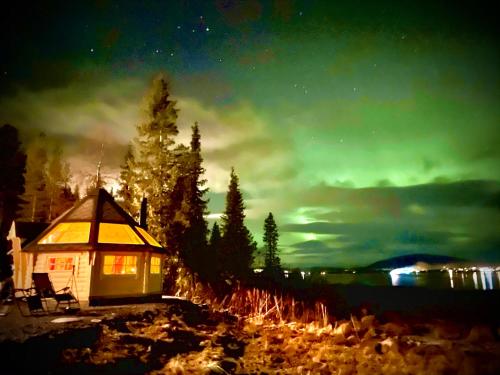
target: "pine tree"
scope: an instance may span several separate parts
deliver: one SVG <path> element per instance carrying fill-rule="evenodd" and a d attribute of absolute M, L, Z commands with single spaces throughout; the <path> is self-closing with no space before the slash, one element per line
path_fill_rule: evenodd
<path fill-rule="evenodd" d="M 208 277 L 212 280 L 216 275 L 217 271 L 217 267 L 216 260 L 218 259 L 218 255 L 220 251 L 221 241 L 221 235 L 219 227 L 217 223 L 218 222 L 214 222 L 212 229 L 210 233 L 210 238 L 208 244 L 206 256 L 209 261 L 210 269 L 209 267 Z"/>
<path fill-rule="evenodd" d="M 270 274 L 277 275 L 279 272 L 281 267 L 280 264 L 280 259 L 278 255 L 278 243 L 279 235 L 276 224 L 273 216 L 270 212 L 268 216 L 265 220 L 264 225 L 264 231 L 263 240 L 265 247 L 265 271 Z"/>
<path fill-rule="evenodd" d="M 25 203 L 22 206 L 21 219 L 36 222 L 43 222 L 47 220 L 47 214 L 45 209 L 47 197 L 46 190 L 46 179 L 47 181 L 46 168 L 48 159 L 47 150 L 47 136 L 43 133 L 41 133 L 28 145 L 26 153 L 27 154 L 25 180 L 25 192 L 22 198 Z"/>
<path fill-rule="evenodd" d="M 207 240 L 208 230 L 207 223 L 204 216 L 207 212 L 207 200 L 203 198 L 207 190 L 202 187 L 207 183 L 202 177 L 205 170 L 202 166 L 201 147 L 199 128 L 196 122 L 192 128 L 192 137 L 189 150 L 184 157 L 185 164 L 182 177 L 184 188 L 184 206 L 186 222 L 186 227 L 182 237 L 182 241 L 181 245 L 183 257 L 187 265 L 201 276 L 207 276 L 215 265 L 214 260 L 207 257 L 207 251 L 208 245 Z"/>
<path fill-rule="evenodd" d="M 239 180 L 233 169 L 231 171 L 230 181 L 226 198 L 226 204 L 225 211 L 222 217 L 222 238 L 220 251 L 218 259 L 218 264 L 222 273 L 226 273 L 239 279 L 245 279 L 249 277 L 251 273 L 251 266 L 253 258 L 253 253 L 256 249 L 256 243 L 254 242 L 251 234 L 244 224 L 244 208 L 245 208 L 242 195 L 239 189 Z"/>
<path fill-rule="evenodd" d="M 132 144 L 129 144 L 126 153 L 124 162 L 121 166 L 120 177 L 120 188 L 118 191 L 118 196 L 122 201 L 122 207 L 133 217 L 137 219 L 139 214 L 140 198 L 137 188 L 137 180 L 136 161 Z"/>
<path fill-rule="evenodd" d="M 161 76 L 153 81 L 152 87 L 145 100 L 145 110 L 146 120 L 137 125 L 138 137 L 136 141 L 138 174 L 138 182 L 140 189 L 148 199 L 149 208 L 148 215 L 148 226 L 153 236 L 159 240 L 162 245 L 167 245 L 168 220 L 167 220 L 170 195 L 176 182 L 175 167 L 177 161 L 172 149 L 175 143 L 174 138 L 178 133 L 176 123 L 177 115 L 176 102 L 171 100 L 167 80 Z"/>
<path fill-rule="evenodd" d="M 20 207 L 21 200 L 21 196 L 24 192 L 24 175 L 26 163 L 26 155 L 23 151 L 19 139 L 18 132 L 15 127 L 6 124 L 0 127 L 0 281 L 12 276 L 11 262 L 11 258 L 8 254 L 10 247 L 6 238 L 8 233 Z"/>

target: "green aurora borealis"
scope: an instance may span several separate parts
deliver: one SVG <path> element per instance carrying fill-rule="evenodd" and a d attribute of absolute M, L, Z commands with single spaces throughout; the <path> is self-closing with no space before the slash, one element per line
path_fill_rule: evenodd
<path fill-rule="evenodd" d="M 280 228 L 282 262 L 289 265 L 363 265 L 392 256 L 413 253 L 445 254 L 473 260 L 500 261 L 500 53 L 493 7 L 485 2 L 423 2 L 243 1 L 229 1 L 111 2 L 30 4 L 23 7 L 7 6 L 2 17 L 0 72 L 0 121 L 19 127 L 27 139 L 41 130 L 63 141 L 77 182 L 95 170 L 101 142 L 105 139 L 105 173 L 111 185 L 140 117 L 140 101 L 152 77 L 161 71 L 170 78 L 172 93 L 178 101 L 180 140 L 188 141 L 190 124 L 199 121 L 210 195 L 211 222 L 222 210 L 231 166 L 235 168 L 246 196 L 248 226 L 260 244 L 264 219 L 271 210 Z"/>

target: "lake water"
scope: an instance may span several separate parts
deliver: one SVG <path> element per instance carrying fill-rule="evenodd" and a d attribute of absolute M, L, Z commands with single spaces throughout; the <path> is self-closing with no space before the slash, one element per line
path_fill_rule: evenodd
<path fill-rule="evenodd" d="M 395 275 L 392 276 L 387 272 L 355 273 L 328 273 L 323 276 L 330 284 L 360 284 L 372 286 L 411 286 L 424 287 L 436 289 L 458 289 L 481 290 L 500 289 L 500 271 L 490 270 L 481 270 L 465 272 L 459 272 L 450 270 L 440 271 L 436 271 L 423 272 Z"/>

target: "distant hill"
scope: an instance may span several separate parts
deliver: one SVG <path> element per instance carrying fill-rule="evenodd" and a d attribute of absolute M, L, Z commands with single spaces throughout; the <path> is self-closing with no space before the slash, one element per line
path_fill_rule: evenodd
<path fill-rule="evenodd" d="M 442 264 L 458 262 L 464 260 L 459 258 L 448 256 L 425 254 L 411 254 L 409 255 L 399 256 L 376 262 L 366 267 L 366 268 L 371 269 L 391 269 L 404 267 L 414 265 L 418 262 L 424 262 L 431 265 L 434 264 Z"/>

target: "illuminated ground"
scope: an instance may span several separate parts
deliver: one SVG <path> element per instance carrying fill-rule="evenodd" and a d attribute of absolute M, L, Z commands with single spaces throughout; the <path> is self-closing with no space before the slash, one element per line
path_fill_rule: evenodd
<path fill-rule="evenodd" d="M 189 302 L 177 300 L 162 304 L 132 305 L 120 308 L 112 307 L 86 310 L 79 316 L 82 320 L 74 323 L 56 324 L 47 322 L 57 317 L 47 317 L 21 325 L 23 336 L 2 324 L 3 341 L 0 346 L 2 373 L 23 373 L 35 370 L 39 373 L 105 373 L 109 374 L 162 373 L 182 373 L 224 374 L 228 373 L 339 374 L 495 374 L 500 370 L 500 345 L 497 328 L 489 325 L 459 323 L 441 320 L 403 320 L 396 316 L 379 322 L 372 314 L 334 322 L 287 323 L 276 320 L 278 309 L 273 308 L 243 319 L 226 312 L 215 312 Z"/>

